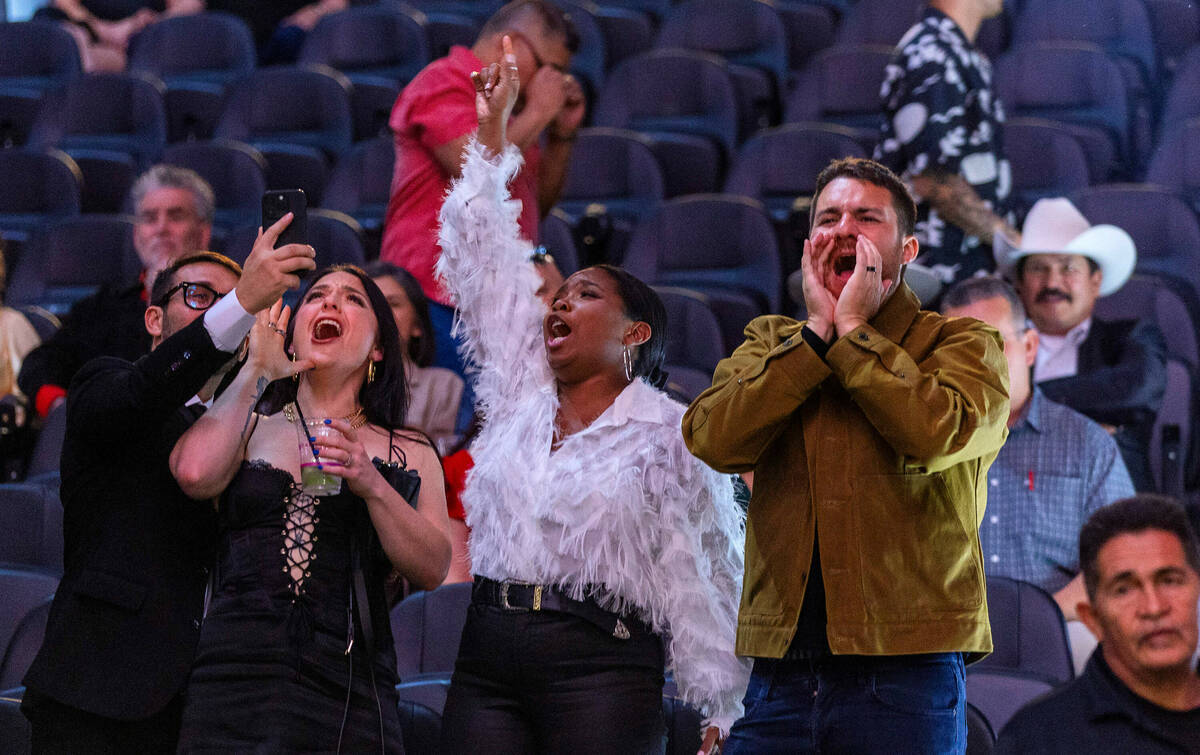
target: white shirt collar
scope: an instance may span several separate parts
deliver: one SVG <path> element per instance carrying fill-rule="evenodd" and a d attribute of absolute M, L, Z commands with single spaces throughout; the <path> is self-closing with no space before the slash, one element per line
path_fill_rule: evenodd
<path fill-rule="evenodd" d="M 623 425 L 632 420 L 660 424 L 664 424 L 666 420 L 663 414 L 661 405 L 658 399 L 658 391 L 640 378 L 636 378 L 622 391 L 613 402 L 585 431 Z"/>

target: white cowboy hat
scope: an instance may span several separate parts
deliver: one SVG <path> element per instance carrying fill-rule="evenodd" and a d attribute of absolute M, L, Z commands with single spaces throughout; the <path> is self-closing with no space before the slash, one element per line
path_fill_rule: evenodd
<path fill-rule="evenodd" d="M 1001 233 L 995 236 L 993 249 L 997 265 L 1010 276 L 1017 261 L 1023 257 L 1037 253 L 1078 254 L 1088 257 L 1098 265 L 1103 275 L 1099 295 L 1106 296 L 1121 288 L 1133 272 L 1137 255 L 1134 241 L 1127 232 L 1116 226 L 1104 224 L 1092 226 L 1073 204 L 1065 198 L 1048 198 L 1037 201 L 1026 216 L 1020 247 L 1015 247 Z"/>

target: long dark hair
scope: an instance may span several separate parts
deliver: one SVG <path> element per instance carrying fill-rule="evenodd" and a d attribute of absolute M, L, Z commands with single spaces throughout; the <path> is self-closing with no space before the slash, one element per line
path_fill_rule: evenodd
<path fill-rule="evenodd" d="M 428 367 L 432 365 L 436 354 L 436 341 L 429 310 L 428 299 L 414 275 L 406 269 L 382 260 L 376 260 L 366 266 L 365 271 L 371 278 L 390 277 L 402 288 L 416 314 L 421 331 L 420 335 L 408 343 L 408 356 L 417 367 Z"/>
<path fill-rule="evenodd" d="M 666 352 L 667 313 L 662 300 L 652 288 L 630 273 L 620 268 L 606 264 L 592 266 L 607 273 L 614 281 L 624 306 L 624 313 L 630 320 L 647 322 L 651 329 L 651 337 L 647 342 L 638 347 L 633 369 L 634 377 L 643 377 L 654 387 L 661 389 L 667 384 L 667 373 L 662 369 Z"/>
<path fill-rule="evenodd" d="M 378 426 L 390 429 L 401 428 L 404 424 L 408 401 L 401 346 L 393 315 L 385 297 L 377 285 L 365 271 L 355 265 L 339 264 L 323 268 L 310 275 L 302 287 L 297 301 L 302 303 L 313 285 L 331 273 L 344 272 L 354 275 L 362 284 L 378 324 L 377 340 L 383 356 L 375 365 L 374 381 L 364 381 L 359 390 L 359 400 L 369 421 Z M 269 386 L 259 406 L 260 413 L 269 414 L 279 411 L 284 405 L 295 400 L 298 382 L 289 377 L 274 382 Z M 289 320 L 283 347 L 290 352 L 296 317 Z"/>

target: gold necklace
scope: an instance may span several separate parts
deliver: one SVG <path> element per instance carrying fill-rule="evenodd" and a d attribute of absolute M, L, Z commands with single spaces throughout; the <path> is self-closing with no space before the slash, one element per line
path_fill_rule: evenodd
<path fill-rule="evenodd" d="M 364 408 L 360 407 L 355 411 L 340 418 L 349 423 L 352 429 L 357 429 L 363 426 L 367 421 Z M 294 423 L 297 421 L 298 415 L 294 401 L 289 403 L 284 406 L 284 414 L 287 421 Z M 324 420 L 318 419 L 316 420 L 306 420 L 307 426 L 316 426 L 322 424 Z"/>

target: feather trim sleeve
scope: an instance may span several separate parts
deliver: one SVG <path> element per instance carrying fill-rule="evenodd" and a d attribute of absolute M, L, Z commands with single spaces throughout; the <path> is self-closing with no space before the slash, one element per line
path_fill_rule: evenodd
<path fill-rule="evenodd" d="M 512 199 L 506 186 L 522 165 L 521 152 L 510 144 L 499 157 L 490 157 L 474 137 L 464 149 L 462 175 L 452 185 L 440 212 L 439 244 L 442 250 L 436 268 L 458 310 L 455 330 L 465 336 L 464 357 L 478 374 L 475 381 L 476 401 L 487 411 L 513 401 L 519 401 L 530 391 L 544 391 L 552 387 L 541 336 L 541 321 L 546 307 L 535 295 L 541 279 L 530 261 L 531 245 L 519 236 L 520 201 Z"/>
<path fill-rule="evenodd" d="M 747 686 L 750 671 L 748 661 L 736 657 L 734 650 L 744 563 L 744 515 L 734 499 L 730 477 L 713 471 L 688 452 L 681 437 L 668 449 L 669 465 L 658 470 L 662 478 L 648 480 L 649 487 L 661 491 L 660 549 L 657 564 L 663 599 L 662 609 L 669 629 L 668 651 L 681 697 L 706 715 L 703 726 L 716 726 L 726 735 L 734 721 L 742 715 L 741 697 Z"/>

